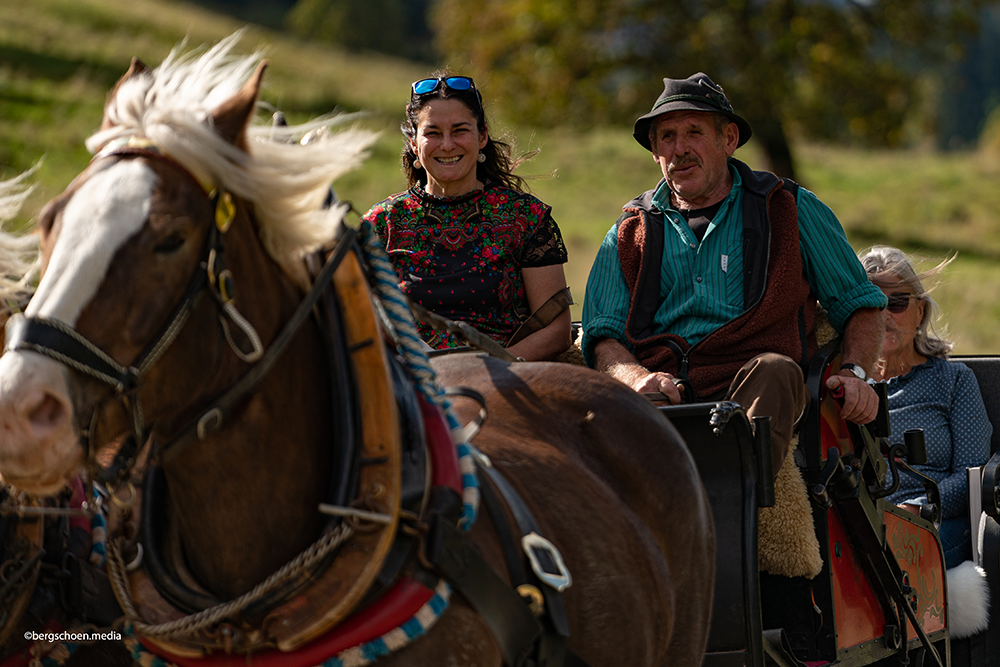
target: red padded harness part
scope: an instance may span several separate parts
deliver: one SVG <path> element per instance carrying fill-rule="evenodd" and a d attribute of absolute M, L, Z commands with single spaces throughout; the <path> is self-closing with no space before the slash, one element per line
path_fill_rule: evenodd
<path fill-rule="evenodd" d="M 412 579 L 404 578 L 396 583 L 391 590 L 378 601 L 354 615 L 323 637 L 293 652 L 285 653 L 274 649 L 254 654 L 249 658 L 243 655 L 216 655 L 199 658 L 190 658 L 175 656 L 162 651 L 144 638 L 139 638 L 147 650 L 182 667 L 246 667 L 249 663 L 256 667 L 312 667 L 343 651 L 376 638 L 404 623 L 432 597 L 434 592 Z"/>

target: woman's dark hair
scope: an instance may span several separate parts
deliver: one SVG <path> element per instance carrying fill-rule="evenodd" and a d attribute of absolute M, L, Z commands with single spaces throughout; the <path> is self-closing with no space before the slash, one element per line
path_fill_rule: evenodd
<path fill-rule="evenodd" d="M 415 168 L 414 163 L 417 158 L 410 142 L 416 143 L 416 135 L 420 112 L 430 101 L 438 99 L 456 99 L 466 105 L 476 119 L 479 133 L 485 133 L 488 125 L 485 115 L 481 95 L 475 87 L 465 90 L 454 90 L 441 83 L 435 91 L 422 95 L 411 95 L 411 99 L 406 108 L 406 118 L 400 126 L 405 139 L 401 155 L 402 167 L 407 179 L 407 186 L 411 187 L 416 184 L 427 185 L 427 172 L 423 167 Z M 477 179 L 482 182 L 492 182 L 519 192 L 525 192 L 525 179 L 512 173 L 528 155 L 516 159 L 512 157 L 513 149 L 512 144 L 495 138 L 491 131 L 486 145 L 480 152 L 485 156 L 485 160 L 477 163 Z M 431 78 L 443 78 L 455 75 L 445 70 L 432 73 Z"/>

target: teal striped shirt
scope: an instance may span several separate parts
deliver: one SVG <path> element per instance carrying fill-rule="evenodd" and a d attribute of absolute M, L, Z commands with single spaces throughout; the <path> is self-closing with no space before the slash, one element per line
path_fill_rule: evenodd
<path fill-rule="evenodd" d="M 729 167 L 735 183 L 699 243 L 684 217 L 670 205 L 670 189 L 664 181 L 653 196 L 654 205 L 664 213 L 665 225 L 663 260 L 661 264 L 661 294 L 667 295 L 654 316 L 657 331 L 677 334 L 693 345 L 720 326 L 743 313 L 742 180 L 734 166 Z M 815 296 L 826 310 L 831 324 L 840 333 L 855 309 L 870 307 L 884 308 L 886 300 L 881 291 L 870 283 L 833 212 L 811 192 L 799 187 L 797 199 L 798 224 L 805 276 Z M 624 334 L 631 297 L 618 260 L 617 223 L 608 232 L 599 250 L 588 279 L 582 313 L 583 351 L 588 365 L 594 366 L 593 345 L 600 337 L 617 339 L 631 349 Z"/>

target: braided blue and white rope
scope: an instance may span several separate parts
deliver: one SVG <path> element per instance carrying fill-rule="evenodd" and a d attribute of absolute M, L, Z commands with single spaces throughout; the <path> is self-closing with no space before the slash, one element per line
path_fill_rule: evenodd
<path fill-rule="evenodd" d="M 107 521 L 105 506 L 102 502 L 99 490 L 95 487 L 93 501 L 96 504 L 97 510 L 90 518 L 92 547 L 89 557 L 89 562 L 96 567 L 100 567 L 104 566 L 106 559 Z"/>
<path fill-rule="evenodd" d="M 450 587 L 443 579 L 440 580 L 433 596 L 409 620 L 380 637 L 354 648 L 348 649 L 324 661 L 320 667 L 365 667 L 380 657 L 388 655 L 403 648 L 426 633 L 437 621 L 449 604 L 451 591 Z"/>
<path fill-rule="evenodd" d="M 463 506 L 459 527 L 468 531 L 475 521 L 479 502 L 479 487 L 471 448 L 462 435 L 463 429 L 454 414 L 451 403 L 438 383 L 435 372 L 425 351 L 426 346 L 418 334 L 407 300 L 399 289 L 397 276 L 385 253 L 383 244 L 374 233 L 370 224 L 362 223 L 359 234 L 363 256 L 373 275 L 375 291 L 400 344 L 400 350 L 419 389 L 427 398 L 443 410 L 457 448 L 463 488 L 462 494 Z"/>
<path fill-rule="evenodd" d="M 406 622 L 375 639 L 345 650 L 334 656 L 329 657 L 316 667 L 364 667 L 371 664 L 380 657 L 388 655 L 403 648 L 426 633 L 437 621 L 450 603 L 451 587 L 441 578 L 432 597 Z M 147 650 L 137 637 L 131 624 L 127 622 L 122 627 L 123 642 L 131 653 L 134 660 L 142 667 L 177 667 L 172 663 L 165 660 Z"/>

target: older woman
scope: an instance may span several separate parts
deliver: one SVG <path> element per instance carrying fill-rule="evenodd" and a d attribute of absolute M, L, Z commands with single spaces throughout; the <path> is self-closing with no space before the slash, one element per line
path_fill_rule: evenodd
<path fill-rule="evenodd" d="M 410 188 L 377 204 L 364 216 L 384 242 L 404 293 L 427 309 L 454 320 L 467 322 L 508 347 L 509 352 L 526 360 L 551 359 L 570 347 L 570 300 L 563 268 L 568 256 L 550 207 L 525 192 L 523 179 L 511 173 L 516 165 L 509 145 L 490 135 L 480 93 L 471 78 L 442 73 L 413 83 L 402 129 L 405 138 L 401 161 Z M 433 348 L 448 348 L 460 344 L 453 336 L 420 324 L 420 334 Z"/>
<path fill-rule="evenodd" d="M 951 568 L 971 557 L 970 527 L 966 468 L 984 464 L 989 457 L 989 443 L 992 432 L 975 375 L 964 364 L 947 360 L 953 344 L 935 334 L 932 327 L 936 305 L 925 289 L 922 280 L 943 270 L 949 259 L 923 274 L 917 275 L 910 259 L 899 249 L 876 245 L 860 258 L 873 283 L 888 296 L 885 339 L 874 379 L 887 382 L 892 445 L 902 442 L 904 431 L 920 427 L 925 433 L 928 462 L 914 467 L 936 480 L 940 490 L 943 521 L 939 533 L 945 553 L 946 567 Z M 888 499 L 915 513 L 926 500 L 921 484 L 904 474 L 899 490 Z"/>

